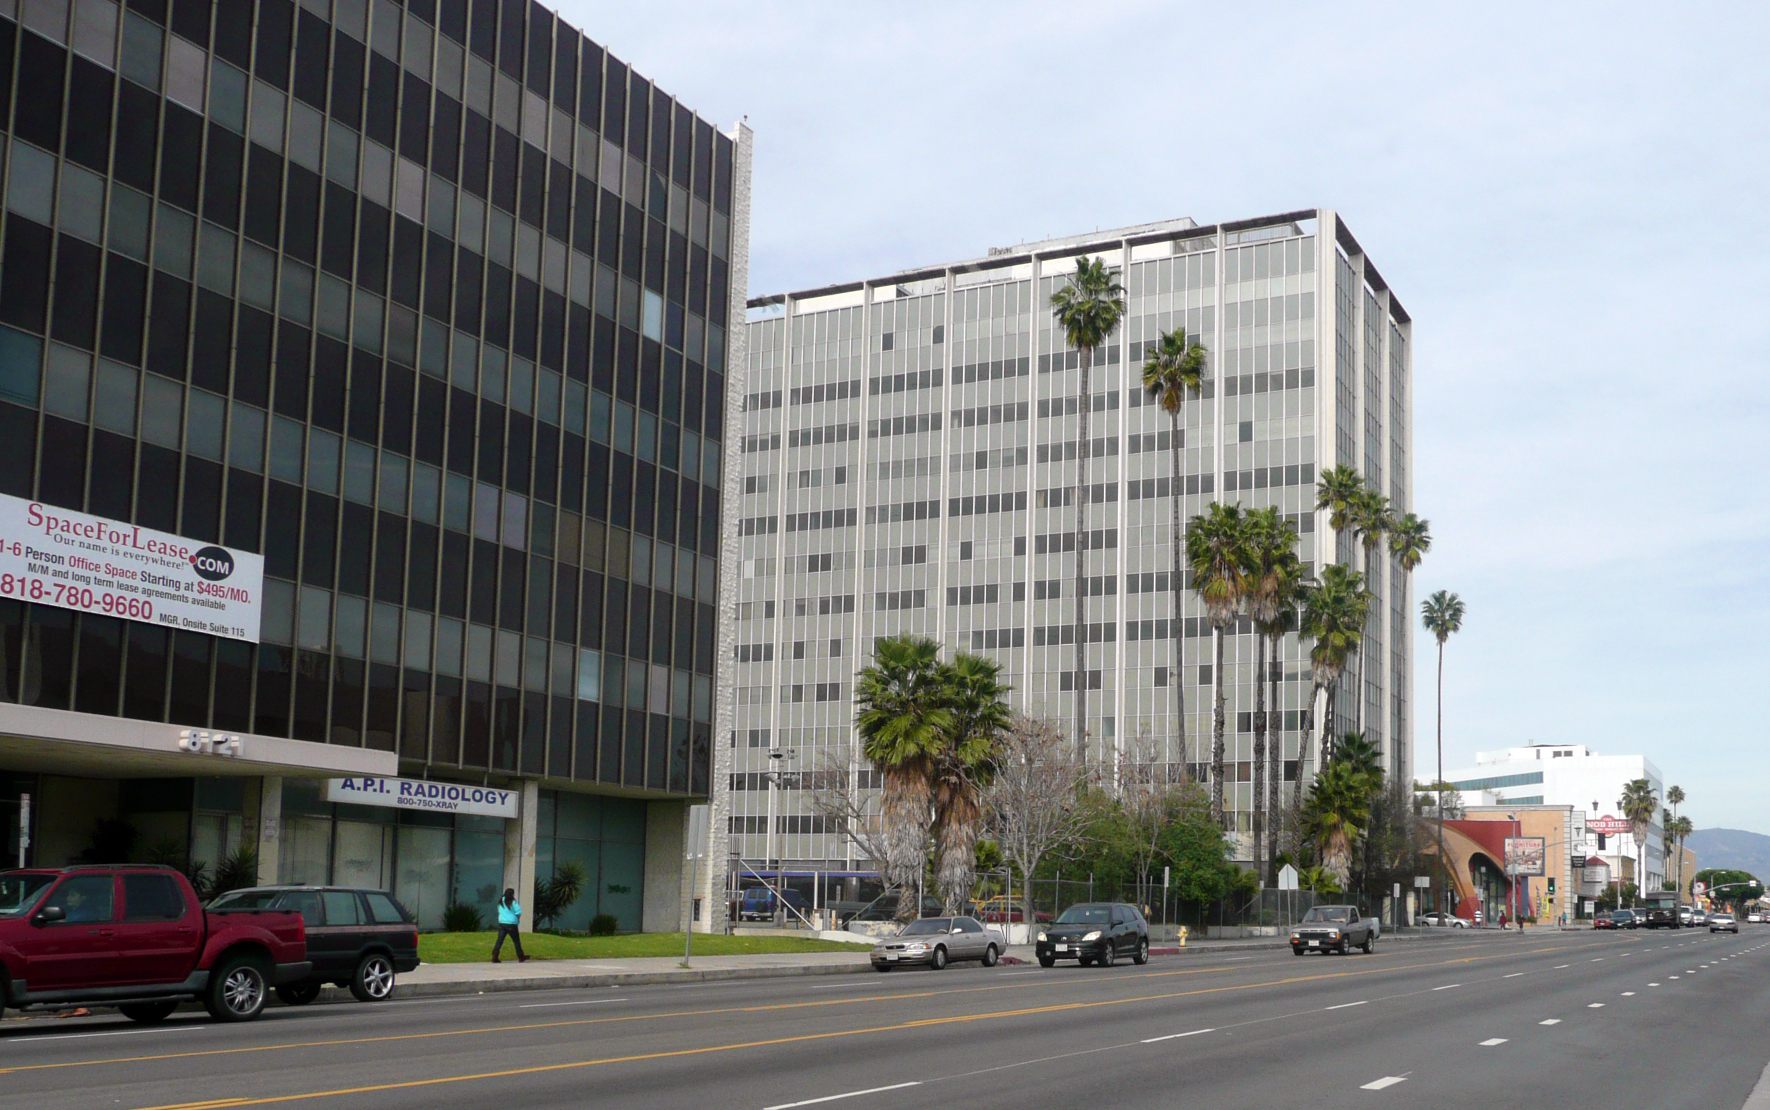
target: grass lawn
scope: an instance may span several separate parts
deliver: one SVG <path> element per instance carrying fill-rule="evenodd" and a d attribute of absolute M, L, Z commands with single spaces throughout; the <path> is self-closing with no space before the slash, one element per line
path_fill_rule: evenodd
<path fill-rule="evenodd" d="M 580 959 L 660 957 L 681 957 L 684 949 L 683 933 L 637 934 L 606 937 L 565 937 L 536 932 L 523 937 L 524 950 L 535 959 Z M 693 955 L 769 954 L 869 950 L 867 945 L 795 937 L 695 934 Z M 426 963 L 488 962 L 495 932 L 468 933 L 430 933 L 419 936 L 419 955 Z M 515 959 L 510 945 L 506 943 L 502 958 Z"/>

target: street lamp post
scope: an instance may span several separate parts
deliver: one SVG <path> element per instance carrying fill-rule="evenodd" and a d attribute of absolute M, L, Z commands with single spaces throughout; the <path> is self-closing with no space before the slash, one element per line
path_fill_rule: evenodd
<path fill-rule="evenodd" d="M 777 843 L 777 821 L 775 796 L 777 788 L 783 789 L 784 766 L 796 758 L 796 750 L 791 748 L 771 748 L 768 754 L 772 764 L 771 770 L 763 775 L 769 784 L 765 849 L 765 868 L 774 868 L 775 922 L 777 926 L 784 923 L 784 883 L 779 862 L 776 857 Z"/>

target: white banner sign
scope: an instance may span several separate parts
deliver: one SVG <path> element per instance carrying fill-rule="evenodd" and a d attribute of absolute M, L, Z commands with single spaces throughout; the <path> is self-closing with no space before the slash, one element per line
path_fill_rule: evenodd
<path fill-rule="evenodd" d="M 263 578 L 262 556 L 0 494 L 0 596 L 253 642 L 259 639 Z"/>
<path fill-rule="evenodd" d="M 369 777 L 328 779 L 326 798 L 331 802 L 508 818 L 519 816 L 519 793 L 513 790 L 422 780 Z"/>

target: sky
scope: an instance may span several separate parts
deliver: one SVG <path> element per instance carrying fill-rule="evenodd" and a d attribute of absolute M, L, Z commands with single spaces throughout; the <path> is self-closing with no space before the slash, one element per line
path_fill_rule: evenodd
<path fill-rule="evenodd" d="M 1451 589 L 1468 605 L 1465 627 L 1445 648 L 1444 756 L 1447 769 L 1472 764 L 1475 752 L 1532 742 L 1585 744 L 1605 754 L 1643 753 L 1690 796 L 1683 809 L 1699 826 L 1769 831 L 1770 588 L 1763 573 L 1770 534 L 1770 241 L 1764 204 L 1770 177 L 1770 7 L 1748 4 L 1307 4 L 670 2 L 627 4 L 557 0 L 565 17 L 706 118 L 755 130 L 750 294 L 795 290 L 980 255 L 990 247 L 1182 216 L 1208 223 L 1321 206 L 1340 213 L 1414 320 L 1415 509 L 1433 522 L 1434 550 L 1416 574 L 1416 596 Z M 1418 634 L 1417 767 L 1432 774 L 1437 644 Z"/>

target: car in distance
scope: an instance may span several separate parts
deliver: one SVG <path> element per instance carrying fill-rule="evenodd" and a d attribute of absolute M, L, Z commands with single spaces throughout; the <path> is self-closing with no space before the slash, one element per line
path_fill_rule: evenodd
<path fill-rule="evenodd" d="M 1679 919 L 1677 910 L 1671 907 L 1653 907 L 1647 912 L 1645 924 L 1648 929 L 1671 928 L 1679 928 Z"/>
<path fill-rule="evenodd" d="M 985 923 L 1022 922 L 1026 919 L 1024 907 L 1021 901 L 1017 899 L 1011 901 L 1004 895 L 997 895 L 977 903 L 973 908 L 973 915 Z M 1049 923 L 1052 919 L 1050 912 L 1034 909 L 1033 920 L 1038 923 Z"/>
<path fill-rule="evenodd" d="M 1375 918 L 1363 917 L 1354 905 L 1318 905 L 1309 910 L 1291 933 L 1290 944 L 1294 955 L 1302 956 L 1311 951 L 1348 954 L 1353 947 L 1360 947 L 1367 955 L 1373 951 L 1376 934 Z"/>
<path fill-rule="evenodd" d="M 1432 911 L 1420 915 L 1416 920 L 1416 925 L 1422 927 L 1470 928 L 1473 923 L 1469 920 L 1444 912 Z"/>
<path fill-rule="evenodd" d="M 922 918 L 908 924 L 895 936 L 881 941 L 873 949 L 870 959 L 875 970 L 883 972 L 909 964 L 926 964 L 934 970 L 941 970 L 954 960 L 976 960 L 986 967 L 994 967 L 1005 944 L 1000 934 L 987 928 L 972 916 Z"/>
<path fill-rule="evenodd" d="M 1759 911 L 1754 911 L 1747 914 L 1747 922 L 1756 924 L 1764 922 L 1764 914 Z"/>
<path fill-rule="evenodd" d="M 1708 915 L 1703 911 L 1697 910 L 1692 913 L 1690 924 L 1694 927 L 1703 927 L 1707 925 L 1708 921 Z"/>
<path fill-rule="evenodd" d="M 1594 917 L 1592 926 L 1594 930 L 1618 928 L 1611 911 L 1598 911 Z"/>
<path fill-rule="evenodd" d="M 327 981 L 348 989 L 358 1001 L 373 1002 L 388 999 L 399 975 L 419 967 L 417 926 L 405 909 L 385 891 L 313 886 L 278 886 L 241 889 L 222 895 L 210 905 L 213 910 L 275 909 L 299 912 L 306 924 L 307 954 L 312 967 L 310 976 L 276 986 L 277 997 L 287 1005 L 304 1005 L 313 1001 Z"/>
<path fill-rule="evenodd" d="M 1619 929 L 1631 929 L 1638 928 L 1641 924 L 1639 915 L 1635 911 L 1627 909 L 1617 909 L 1610 911 L 1611 927 Z"/>
<path fill-rule="evenodd" d="M 1075 959 L 1083 968 L 1097 963 L 1104 967 L 1111 967 L 1120 956 L 1127 956 L 1138 966 L 1147 963 L 1149 956 L 1148 924 L 1139 910 L 1127 903 L 1080 903 L 1065 909 L 1056 920 L 1037 932 L 1035 952 L 1041 967 L 1050 968 L 1060 959 Z"/>
<path fill-rule="evenodd" d="M 1726 913 L 1710 914 L 1709 927 L 1709 932 L 1728 931 L 1736 934 L 1740 931 L 1737 919 L 1734 915 Z"/>
<path fill-rule="evenodd" d="M 152 864 L 25 869 L 0 872 L 0 1005 L 20 1010 L 98 1005 L 114 1006 L 132 1021 L 150 1024 L 166 1019 L 182 1001 L 199 1000 L 217 1022 L 248 1021 L 260 1016 L 271 988 L 309 976 L 304 921 L 297 912 L 269 910 L 205 910 L 186 876 L 176 869 Z"/>
<path fill-rule="evenodd" d="M 899 903 L 897 892 L 886 892 L 841 922 L 844 927 L 850 922 L 887 922 L 895 920 Z M 923 918 L 944 916 L 945 906 L 940 900 L 924 894 L 921 898 L 919 917 Z"/>
<path fill-rule="evenodd" d="M 802 893 L 785 887 L 778 892 L 771 887 L 753 887 L 744 890 L 738 905 L 738 920 L 772 920 L 780 907 L 786 907 L 789 917 L 810 914 L 812 906 Z"/>

